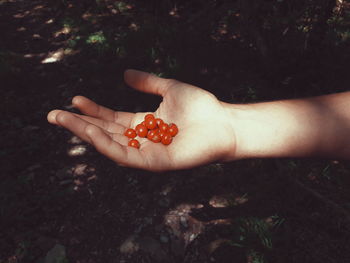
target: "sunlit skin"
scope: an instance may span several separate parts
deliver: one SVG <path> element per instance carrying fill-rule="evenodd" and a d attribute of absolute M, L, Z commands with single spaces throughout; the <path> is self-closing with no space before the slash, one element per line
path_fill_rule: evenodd
<path fill-rule="evenodd" d="M 175 80 L 159 78 L 153 75 L 133 70 L 127 70 L 124 75 L 126 83 L 130 86 L 140 91 L 160 95 L 163 99 L 158 108 L 154 113 L 155 118 L 161 118 L 164 122 L 177 124 L 179 131 L 171 144 L 166 146 L 159 143 L 154 143 L 146 139 L 140 140 L 141 145 L 139 149 L 127 147 L 128 138 L 122 134 L 129 127 L 133 128 L 144 120 L 146 113 L 134 113 L 120 112 L 105 108 L 82 96 L 73 97 L 72 105 L 80 110 L 82 114 L 75 114 L 65 111 L 57 110 L 51 111 L 48 115 L 49 122 L 64 127 L 92 145 L 100 152 L 121 165 L 155 171 L 182 169 L 190 168 L 208 163 L 225 159 L 230 151 L 234 151 L 236 146 L 234 130 L 228 120 L 229 114 L 218 99 L 210 93 L 199 88 Z"/>
<path fill-rule="evenodd" d="M 127 147 L 128 138 L 122 134 L 128 128 L 133 128 L 144 120 L 145 115 L 150 113 L 132 113 L 115 111 L 101 106 L 82 96 L 73 97 L 73 106 L 80 110 L 82 114 L 75 114 L 65 111 L 57 110 L 51 111 L 48 115 L 48 122 L 64 127 L 94 146 L 98 151 L 121 165 L 153 171 L 161 171 L 192 168 L 201 165 L 217 161 L 229 161 L 246 158 L 295 157 L 311 157 L 320 156 L 330 158 L 350 159 L 350 92 L 346 92 L 319 97 L 294 100 L 277 101 L 242 105 L 225 103 L 218 100 L 214 95 L 200 88 L 171 79 L 163 79 L 147 73 L 133 70 L 127 70 L 124 75 L 126 83 L 130 86 L 140 91 L 160 95 L 163 99 L 158 108 L 153 114 L 155 118 L 160 118 L 167 123 L 176 123 L 179 131 L 171 144 L 166 146 L 159 143 L 154 143 L 145 138 L 140 138 L 140 148 Z"/>
<path fill-rule="evenodd" d="M 245 105 L 236 105 L 228 104 L 226 108 L 230 108 L 232 119 L 237 123 L 234 128 L 237 135 L 237 146 L 236 157 L 240 158 L 301 157 L 315 157 L 350 160 L 350 91 L 322 96 L 291 100 L 285 100 L 251 104 Z"/>

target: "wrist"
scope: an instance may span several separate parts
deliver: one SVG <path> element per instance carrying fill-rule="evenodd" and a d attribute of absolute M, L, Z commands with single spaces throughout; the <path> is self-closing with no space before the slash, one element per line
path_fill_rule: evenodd
<path fill-rule="evenodd" d="M 236 149 L 234 155 L 230 155 L 231 160 L 247 158 L 266 158 L 289 157 L 304 157 L 313 156 L 350 158 L 350 144 L 348 139 L 350 115 L 348 108 L 348 102 L 350 97 L 350 93 L 338 94 L 304 99 L 277 101 L 241 105 L 222 103 L 227 112 L 230 124 L 235 134 L 236 142 Z"/>
<path fill-rule="evenodd" d="M 249 158 L 249 154 L 247 150 L 246 143 L 246 136 L 242 136 L 245 134 L 244 129 L 244 125 L 245 115 L 247 115 L 250 109 L 248 105 L 232 104 L 221 102 L 222 105 L 226 114 L 226 122 L 230 128 L 232 132 L 232 136 L 235 141 L 235 147 L 229 150 L 224 160 L 227 161 L 237 160 L 247 158 Z"/>
<path fill-rule="evenodd" d="M 286 157 L 305 156 L 310 155 L 309 151 L 314 148 L 312 140 L 307 140 L 312 137 L 313 129 L 309 119 L 303 118 L 298 109 L 298 105 L 289 101 L 276 101 L 274 102 L 267 102 L 252 104 L 230 104 L 224 103 L 224 107 L 228 113 L 230 124 L 235 133 L 236 143 L 236 149 L 233 155 L 230 156 L 231 160 L 254 158 L 263 158 Z"/>

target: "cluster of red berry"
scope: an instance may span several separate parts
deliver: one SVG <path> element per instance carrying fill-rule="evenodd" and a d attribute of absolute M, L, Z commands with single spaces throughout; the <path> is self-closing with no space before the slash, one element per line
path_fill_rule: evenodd
<path fill-rule="evenodd" d="M 146 138 L 155 143 L 159 143 L 160 142 L 165 145 L 169 145 L 172 141 L 172 138 L 178 133 L 178 129 L 177 125 L 173 123 L 169 124 L 169 125 L 159 118 L 155 118 L 153 114 L 147 114 L 145 117 L 143 122 L 139 124 L 133 129 L 130 128 L 125 131 L 124 135 L 131 139 L 128 144 L 128 145 L 132 147 L 139 148 L 140 144 L 138 140 L 135 139 L 136 135 L 142 138 L 148 137 Z"/>

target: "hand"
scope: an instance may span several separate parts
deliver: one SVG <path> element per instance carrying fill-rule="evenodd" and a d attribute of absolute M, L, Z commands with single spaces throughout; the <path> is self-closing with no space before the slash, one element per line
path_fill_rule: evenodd
<path fill-rule="evenodd" d="M 135 126 L 142 121 L 147 113 L 131 113 L 115 111 L 101 106 L 86 98 L 81 96 L 74 97 L 72 102 L 74 107 L 78 108 L 83 114 L 75 114 L 65 111 L 57 110 L 51 111 L 48 115 L 49 122 L 63 127 L 71 131 L 85 141 L 91 144 L 100 152 L 120 165 L 155 171 L 186 169 L 220 160 L 233 159 L 228 157 L 234 153 L 236 148 L 236 141 L 229 114 L 222 103 L 212 94 L 204 90 L 175 80 L 159 78 L 150 74 L 134 70 L 127 70 L 124 76 L 127 84 L 140 91 L 160 95 L 163 99 L 158 108 L 153 114 L 168 123 L 176 123 L 179 129 L 178 134 L 170 145 L 165 146 L 160 143 L 154 143 L 144 139 L 140 140 L 141 145 L 139 149 L 127 146 L 128 138 L 123 135 L 125 129 Z"/>

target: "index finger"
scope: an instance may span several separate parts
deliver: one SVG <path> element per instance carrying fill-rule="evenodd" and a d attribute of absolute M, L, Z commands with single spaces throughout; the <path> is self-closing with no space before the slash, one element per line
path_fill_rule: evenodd
<path fill-rule="evenodd" d="M 167 91 L 172 84 L 174 84 L 175 80 L 162 78 L 155 76 L 155 75 L 140 71 L 131 69 L 125 71 L 124 76 L 125 82 L 132 87 L 143 92 L 150 93 L 157 95 L 163 96 L 164 97 Z"/>
<path fill-rule="evenodd" d="M 86 133 L 91 143 L 96 149 L 98 151 L 112 160 L 121 165 L 136 168 L 142 169 L 146 169 L 147 165 L 144 158 L 139 150 L 132 147 L 127 146 L 123 145 L 119 142 L 112 140 L 111 137 L 104 133 L 98 126 L 91 125 L 86 129 Z"/>
<path fill-rule="evenodd" d="M 106 107 L 102 106 L 87 98 L 83 96 L 75 96 L 72 101 L 73 105 L 77 108 L 83 113 L 89 116 L 97 118 L 108 121 L 114 122 L 122 125 L 127 127 L 131 125 L 130 124 L 135 114 L 134 113 L 117 111 L 112 110 Z"/>

